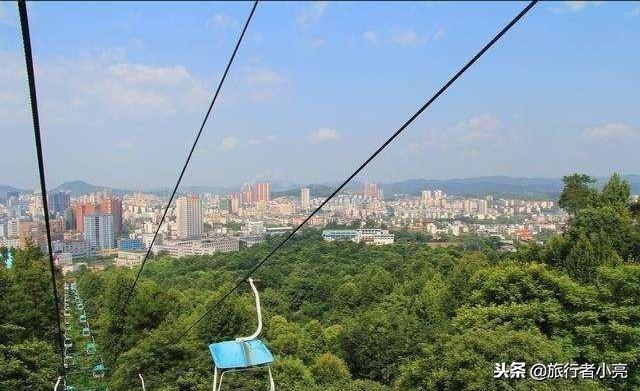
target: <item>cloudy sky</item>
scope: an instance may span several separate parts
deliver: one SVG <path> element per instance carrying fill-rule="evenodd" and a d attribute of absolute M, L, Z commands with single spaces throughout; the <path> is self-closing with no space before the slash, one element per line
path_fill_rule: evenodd
<path fill-rule="evenodd" d="M 261 3 L 183 183 L 187 185 L 231 185 L 262 178 L 307 182 L 332 182 L 343 178 L 441 86 L 475 52 L 524 7 L 524 3 L 348 3 Z M 387 181 L 411 178 L 444 178 L 495 175 L 556 177 L 576 170 L 604 176 L 613 171 L 640 174 L 640 3 L 542 2 L 357 179 Z M 250 9 L 251 3 L 44 3 L 30 3 L 30 16 L 49 187 L 74 178 L 116 187 L 143 188 L 170 187 L 175 181 L 242 24 Z M 35 188 L 37 175 L 17 11 L 13 3 L 0 1 L 0 183 Z"/>

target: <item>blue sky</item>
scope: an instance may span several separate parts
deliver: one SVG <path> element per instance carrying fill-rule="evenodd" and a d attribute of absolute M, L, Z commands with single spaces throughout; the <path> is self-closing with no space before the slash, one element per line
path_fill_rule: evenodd
<path fill-rule="evenodd" d="M 289 3 L 261 3 L 183 184 L 191 185 L 234 185 L 261 178 L 309 182 L 332 182 L 343 178 L 407 118 L 526 4 L 521 2 L 489 2 Z M 600 175 L 640 172 L 640 75 L 640 2 L 551 2 L 538 5 L 361 175 L 360 180 L 390 181 L 411 178 L 443 178 L 497 175 L 553 177 L 576 171 Z M 49 186 L 77 178 L 115 187 L 142 188 L 170 187 L 175 179 L 251 4 L 247 2 L 71 3 L 42 2 L 29 4 Z M 38 183 L 16 7 L 4 1 L 0 5 L 0 65 L 0 102 L 0 183 L 32 188 Z"/>

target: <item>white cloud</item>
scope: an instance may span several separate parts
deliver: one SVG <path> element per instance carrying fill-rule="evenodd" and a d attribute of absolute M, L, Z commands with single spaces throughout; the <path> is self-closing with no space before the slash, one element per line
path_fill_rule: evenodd
<path fill-rule="evenodd" d="M 564 4 L 566 8 L 574 12 L 575 12 L 579 11 L 583 9 L 587 6 L 587 1 L 565 1 Z"/>
<path fill-rule="evenodd" d="M 156 68 L 140 64 L 124 63 L 109 66 L 109 72 L 114 76 L 128 83 L 139 84 L 177 85 L 189 80 L 191 76 L 185 67 L 180 65 L 170 68 L 162 67 Z"/>
<path fill-rule="evenodd" d="M 371 30 L 367 30 L 363 33 L 362 37 L 364 41 L 370 43 L 370 44 L 374 44 L 378 43 L 379 39 L 379 36 L 375 31 Z"/>
<path fill-rule="evenodd" d="M 637 6 L 628 12 L 627 13 L 628 16 L 640 16 L 640 5 L 638 6 Z"/>
<path fill-rule="evenodd" d="M 220 147 L 221 149 L 227 151 L 234 149 L 237 145 L 238 144 L 238 140 L 234 137 L 227 137 L 221 140 Z"/>
<path fill-rule="evenodd" d="M 565 1 L 558 5 L 554 6 L 549 9 L 555 13 L 576 13 L 581 11 L 589 7 L 596 7 L 601 5 L 603 3 L 600 1 Z"/>
<path fill-rule="evenodd" d="M 130 141 L 121 141 L 116 143 L 116 148 L 124 150 L 129 151 L 133 149 L 135 145 L 134 142 Z"/>
<path fill-rule="evenodd" d="M 460 132 L 459 136 L 462 141 L 474 141 L 491 139 L 495 137 L 495 130 L 501 126 L 501 120 L 497 117 L 490 114 L 483 114 L 478 116 L 469 118 L 469 119 L 456 125 L 456 129 Z"/>
<path fill-rule="evenodd" d="M 51 115 L 50 120 L 88 122 L 98 113 L 122 121 L 132 120 L 144 121 L 154 118 L 165 118 L 179 112 L 202 111 L 210 98 L 210 94 L 205 83 L 196 77 L 185 67 L 181 65 L 158 67 L 124 61 L 118 51 L 106 50 L 99 53 L 81 55 L 76 57 L 38 63 L 36 69 L 41 106 L 43 116 Z M 20 105 L 24 105 L 24 61 L 17 54 L 0 53 L 0 97 L 3 102 L 0 108 L 0 116 L 6 120 L 13 119 Z"/>
<path fill-rule="evenodd" d="M 336 141 L 341 139 L 341 133 L 336 130 L 328 128 L 319 128 L 316 132 L 312 133 L 310 137 L 312 141 L 317 142 Z"/>
<path fill-rule="evenodd" d="M 287 81 L 279 72 L 271 69 L 264 68 L 260 68 L 253 66 L 244 68 L 244 80 L 246 88 L 246 93 L 249 99 L 256 102 L 260 102 L 267 101 L 275 97 L 278 93 L 280 89 Z"/>
<path fill-rule="evenodd" d="M 390 39 L 392 43 L 398 44 L 404 46 L 417 46 L 425 44 L 427 41 L 427 37 L 423 36 L 412 30 L 408 30 L 394 29 L 391 34 Z"/>
<path fill-rule="evenodd" d="M 436 148 L 444 150 L 454 149 L 458 148 L 464 150 L 468 149 L 470 145 L 476 145 L 480 143 L 485 143 L 494 144 L 498 139 L 496 131 L 502 127 L 502 121 L 497 117 L 490 114 L 483 114 L 478 116 L 472 117 L 453 126 L 449 129 L 445 131 L 438 129 L 429 129 L 423 134 L 421 138 L 411 141 L 408 146 L 409 153 L 418 153 L 427 148 Z"/>
<path fill-rule="evenodd" d="M 303 9 L 298 12 L 296 20 L 299 25 L 304 26 L 309 26 L 317 22 L 323 15 L 329 2 L 325 1 L 315 1 L 307 6 L 306 4 Z"/>
<path fill-rule="evenodd" d="M 602 141 L 620 139 L 640 135 L 640 128 L 634 127 L 628 124 L 620 123 L 610 123 L 600 126 L 585 128 L 582 134 L 588 139 Z"/>
<path fill-rule="evenodd" d="M 440 27 L 435 32 L 428 34 L 420 33 L 412 29 L 393 28 L 388 34 L 380 34 L 373 30 L 367 30 L 363 32 L 362 37 L 363 41 L 369 44 L 387 43 L 391 45 L 410 46 L 421 46 L 427 44 L 430 39 L 437 40 L 444 38 L 446 31 L 444 28 Z"/>
<path fill-rule="evenodd" d="M 237 26 L 238 24 L 237 20 L 230 16 L 225 14 L 215 13 L 207 22 L 207 26 L 210 27 L 221 30 L 225 30 Z"/>
<path fill-rule="evenodd" d="M 249 69 L 245 79 L 247 84 L 250 86 L 271 85 L 281 83 L 283 80 L 282 76 L 277 72 L 273 70 L 267 69 Z"/>
<path fill-rule="evenodd" d="M 264 139 L 260 138 L 253 138 L 249 140 L 249 144 L 254 145 L 261 145 L 273 142 L 274 142 L 279 138 L 274 134 L 269 134 L 271 135 L 267 135 Z"/>

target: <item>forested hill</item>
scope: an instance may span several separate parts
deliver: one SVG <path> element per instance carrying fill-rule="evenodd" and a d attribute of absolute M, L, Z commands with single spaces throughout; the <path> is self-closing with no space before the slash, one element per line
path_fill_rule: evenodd
<path fill-rule="evenodd" d="M 558 204 L 574 216 L 563 234 L 543 245 L 520 245 L 517 253 L 503 254 L 478 237 L 463 249 L 459 247 L 433 248 L 416 242 L 375 247 L 346 242 L 324 243 L 318 231 L 306 230 L 258 271 L 265 319 L 263 338 L 277 358 L 273 369 L 278 391 L 505 390 L 640 390 L 640 206 L 628 204 L 629 185 L 615 175 L 601 191 L 593 189 L 587 176 L 568 177 Z M 241 252 L 179 259 L 153 258 L 145 268 L 135 296 L 125 314 L 120 309 L 137 270 L 110 269 L 100 274 L 84 270 L 77 278 L 86 305 L 109 370 L 108 382 L 114 390 L 139 390 L 138 372 L 144 374 L 148 390 L 210 390 L 212 362 L 206 345 L 252 333 L 257 320 L 249 287 L 243 287 L 176 344 L 171 342 L 272 248 L 274 241 Z M 493 379 L 495 363 L 515 361 L 529 363 L 627 363 L 629 377 L 615 379 L 534 381 L 530 379 Z M 255 390 L 268 388 L 263 372 L 225 376 L 225 390 Z"/>

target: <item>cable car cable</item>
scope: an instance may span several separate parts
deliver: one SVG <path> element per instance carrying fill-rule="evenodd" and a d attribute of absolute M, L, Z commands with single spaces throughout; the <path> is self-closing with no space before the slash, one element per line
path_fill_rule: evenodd
<path fill-rule="evenodd" d="M 177 181 L 174 187 L 164 212 L 143 260 L 125 301 L 123 305 L 123 310 L 127 306 L 133 295 L 135 288 L 153 247 L 163 223 L 183 177 L 202 133 L 215 103 L 239 48 L 243 40 L 246 31 L 251 21 L 259 1 L 260 0 L 256 0 L 246 21 L 222 76 L 207 111 L 185 162 L 180 173 Z"/>
<path fill-rule="evenodd" d="M 57 325 L 57 340 L 62 362 L 60 369 L 62 375 L 64 378 L 64 353 L 60 311 L 59 300 L 56 281 L 56 273 L 52 249 L 50 222 L 48 205 L 44 163 L 39 118 L 32 51 L 26 3 L 24 0 L 19 0 L 18 5 L 21 27 L 28 82 L 36 149 L 44 215 L 47 244 L 51 276 L 51 280 L 53 292 Z"/>
<path fill-rule="evenodd" d="M 171 344 L 179 342 L 183 337 L 216 308 L 228 297 L 236 290 L 266 262 L 287 242 L 318 212 L 375 158 L 379 154 L 410 125 L 439 97 L 458 79 L 521 19 L 536 5 L 539 0 L 533 0 L 520 12 L 501 30 L 447 82 L 397 130 L 374 152 L 338 187 L 301 223 L 292 231 L 270 252 L 257 264 L 230 290 L 219 299 L 197 320 L 193 323 L 176 339 Z"/>

